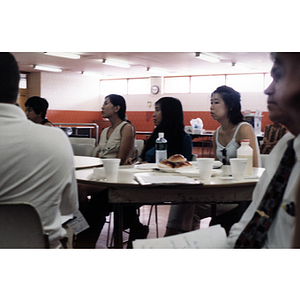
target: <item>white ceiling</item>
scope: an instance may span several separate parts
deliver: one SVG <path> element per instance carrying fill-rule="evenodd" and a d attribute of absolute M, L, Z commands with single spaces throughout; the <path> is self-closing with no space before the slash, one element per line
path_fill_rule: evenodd
<path fill-rule="evenodd" d="M 77 60 L 44 55 L 44 52 L 12 52 L 16 59 L 19 65 L 20 71 L 27 72 L 38 72 L 32 68 L 34 65 L 39 64 L 47 66 L 53 66 L 62 68 L 64 74 L 79 74 L 83 71 L 96 72 L 102 74 L 99 78 L 129 78 L 158 76 L 202 75 L 213 74 L 251 73 L 269 72 L 271 68 L 272 64 L 269 53 L 265 52 L 210 52 L 209 54 L 219 57 L 222 60 L 218 63 L 207 62 L 196 58 L 196 52 L 95 52 L 76 52 L 82 56 Z M 108 59 L 126 62 L 131 66 L 127 69 L 104 65 L 101 59 Z M 151 73 L 151 68 L 163 69 L 165 74 Z M 241 70 L 236 67 L 232 67 L 232 63 L 240 63 L 244 65 Z M 146 70 L 150 67 L 150 71 Z"/>

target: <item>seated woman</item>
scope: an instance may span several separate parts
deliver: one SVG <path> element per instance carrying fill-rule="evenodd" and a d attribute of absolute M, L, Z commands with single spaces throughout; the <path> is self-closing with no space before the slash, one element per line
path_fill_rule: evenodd
<path fill-rule="evenodd" d="M 220 86 L 211 94 L 211 105 L 210 110 L 212 118 L 220 123 L 221 126 L 217 129 L 213 136 L 213 146 L 215 159 L 229 163 L 229 159 L 237 156 L 237 150 L 240 146 L 242 139 L 250 139 L 250 146 L 253 150 L 253 167 L 257 167 L 260 166 L 259 159 L 259 150 L 257 140 L 253 129 L 251 125 L 244 121 L 244 117 L 241 111 L 240 94 L 232 88 L 225 86 Z M 188 205 L 179 205 L 177 210 L 175 211 L 171 209 L 165 235 L 166 236 L 172 235 L 197 229 L 199 228 L 201 219 L 211 216 L 211 205 L 207 204 Z M 232 204 L 217 204 L 216 216 L 221 215 L 235 208 L 238 205 Z M 223 226 L 227 229 L 236 221 L 234 220 L 229 220 L 228 225 L 225 219 L 226 225 Z M 216 221 L 213 219 L 212 223 Z"/>
<path fill-rule="evenodd" d="M 167 141 L 167 156 L 169 157 L 175 154 L 182 154 L 187 160 L 191 160 L 192 154 L 192 141 L 190 136 L 184 130 L 184 123 L 182 105 L 178 99 L 170 97 L 164 97 L 155 102 L 155 112 L 153 113 L 153 117 L 154 125 L 156 126 L 152 134 L 147 141 L 143 149 L 141 156 L 141 160 L 145 162 L 151 163 L 155 163 L 155 142 L 158 137 L 158 132 L 164 132 L 164 136 Z"/>
<path fill-rule="evenodd" d="M 53 127 L 53 125 L 46 117 L 46 113 L 49 105 L 46 99 L 37 96 L 33 96 L 28 99 L 25 103 L 25 110 L 27 118 L 35 123 L 48 126 Z"/>
<path fill-rule="evenodd" d="M 103 130 L 101 134 L 99 144 L 96 149 L 97 156 L 101 158 L 121 158 L 121 166 L 133 152 L 135 132 L 133 125 L 129 121 L 125 121 L 126 117 L 126 103 L 123 96 L 112 94 L 105 97 L 104 103 L 102 107 L 102 117 L 109 119 L 111 126 Z M 105 222 L 106 217 L 113 208 L 108 203 L 107 189 L 100 190 L 98 187 L 82 184 L 78 184 L 79 192 L 80 210 L 89 224 L 90 228 L 80 233 L 76 238 L 74 248 L 95 248 L 96 243 Z M 148 233 L 147 229 L 139 221 L 134 207 L 128 207 L 128 209 L 124 208 L 124 228 L 130 228 L 131 235 L 135 233 L 140 229 L 142 230 L 142 234 L 137 237 L 142 238 Z M 86 197 L 90 195 L 90 200 Z"/>
<path fill-rule="evenodd" d="M 192 141 L 191 136 L 184 131 L 184 122 L 182 106 L 181 102 L 177 99 L 172 97 L 164 97 L 155 102 L 155 110 L 153 117 L 154 125 L 156 126 L 152 134 L 147 141 L 145 145 L 140 158 L 142 162 L 155 163 L 155 142 L 158 137 L 158 132 L 163 132 L 164 136 L 167 141 L 167 157 L 177 154 L 182 154 L 189 162 L 192 158 Z M 180 210 L 181 205 L 172 205 L 171 210 L 177 211 L 178 209 Z"/>

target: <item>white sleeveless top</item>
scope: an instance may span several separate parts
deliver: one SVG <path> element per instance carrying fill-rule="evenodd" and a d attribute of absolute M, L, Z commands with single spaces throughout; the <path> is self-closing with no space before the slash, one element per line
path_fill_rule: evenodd
<path fill-rule="evenodd" d="M 101 158 L 117 158 L 118 156 L 119 151 L 121 142 L 121 132 L 122 128 L 129 122 L 123 121 L 116 127 L 108 139 L 107 138 L 107 132 L 110 127 L 105 128 L 102 132 L 100 138 L 99 144 L 97 147 L 97 152 L 96 156 L 100 157 Z"/>
<path fill-rule="evenodd" d="M 216 133 L 216 143 L 217 147 L 216 151 L 216 155 L 219 160 L 222 161 L 224 157 L 222 152 L 225 147 L 226 151 L 226 162 L 228 163 L 230 158 L 234 158 L 237 157 L 237 150 L 240 146 L 236 141 L 236 136 L 241 125 L 246 124 L 247 124 L 250 126 L 252 125 L 247 122 L 243 122 L 238 125 L 238 126 L 231 141 L 224 147 L 224 146 L 220 144 L 218 140 L 219 130 L 221 126 L 217 128 Z"/>

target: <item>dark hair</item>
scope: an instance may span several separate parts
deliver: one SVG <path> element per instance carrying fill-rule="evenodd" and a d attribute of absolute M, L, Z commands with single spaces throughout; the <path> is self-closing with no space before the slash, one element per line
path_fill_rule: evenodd
<path fill-rule="evenodd" d="M 228 114 L 227 115 L 229 119 L 232 124 L 237 124 L 243 121 L 244 121 L 244 117 L 241 111 L 241 98 L 240 93 L 236 91 L 232 88 L 224 85 L 217 88 L 211 95 L 216 94 L 220 94 L 228 110 Z"/>
<path fill-rule="evenodd" d="M 119 118 L 124 121 L 125 120 L 126 110 L 126 102 L 124 98 L 120 95 L 114 94 L 109 94 L 111 95 L 107 95 L 104 99 L 109 98 L 110 102 L 115 106 L 120 106 L 118 113 Z"/>
<path fill-rule="evenodd" d="M 46 99 L 36 96 L 32 96 L 34 97 L 30 97 L 25 103 L 25 107 L 31 107 L 34 111 L 37 114 L 41 114 L 41 118 L 44 119 L 46 115 L 47 110 L 49 105 Z"/>
<path fill-rule="evenodd" d="M 18 65 L 14 57 L 11 53 L 5 52 L 0 52 L 0 102 L 5 103 L 16 103 L 19 92 L 19 85 L 20 75 Z"/>
<path fill-rule="evenodd" d="M 182 106 L 181 102 L 177 99 L 172 97 L 164 97 L 156 101 L 155 105 L 159 104 L 161 109 L 162 119 L 160 123 L 154 130 L 152 134 L 147 141 L 141 155 L 142 159 L 146 158 L 145 157 L 145 153 L 154 146 L 159 132 L 164 132 L 164 136 L 168 143 L 168 157 L 177 153 L 181 153 L 182 148 L 182 144 L 183 138 L 185 134 L 184 127 L 184 122 Z"/>

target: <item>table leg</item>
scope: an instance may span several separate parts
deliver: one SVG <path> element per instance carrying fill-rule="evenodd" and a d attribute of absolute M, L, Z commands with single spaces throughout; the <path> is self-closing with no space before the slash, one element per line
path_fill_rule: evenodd
<path fill-rule="evenodd" d="M 114 248 L 123 248 L 123 235 L 122 237 L 123 231 L 123 208 L 122 204 L 118 203 L 116 204 L 114 204 L 114 242 Z"/>
<path fill-rule="evenodd" d="M 211 217 L 214 218 L 216 217 L 216 204 L 211 204 Z"/>

